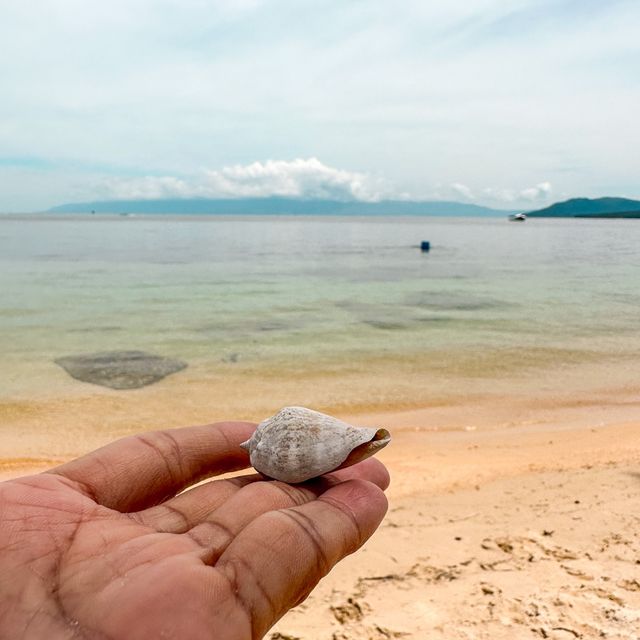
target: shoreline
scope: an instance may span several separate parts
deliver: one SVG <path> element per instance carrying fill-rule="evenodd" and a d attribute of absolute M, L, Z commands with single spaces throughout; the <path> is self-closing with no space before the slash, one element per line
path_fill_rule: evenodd
<path fill-rule="evenodd" d="M 0 413 L 3 423 L 0 445 L 0 479 L 29 469 L 42 470 L 88 452 L 118 438 L 145 431 L 236 419 L 258 422 L 288 404 L 271 394 L 277 385 L 266 384 L 252 399 L 253 408 L 243 413 L 233 410 L 234 405 L 242 402 L 244 390 L 233 390 L 233 379 L 212 394 L 211 380 L 188 385 L 163 383 L 125 393 L 102 389 L 81 395 L 35 398 L 31 400 L 0 400 Z M 545 398 L 522 395 L 493 394 L 484 396 L 469 395 L 466 400 L 438 398 L 429 406 L 400 406 L 384 410 L 348 403 L 347 407 L 318 405 L 298 396 L 292 404 L 309 406 L 360 426 L 385 426 L 395 436 L 392 445 L 383 452 L 383 458 L 406 446 L 426 446 L 451 450 L 454 443 L 467 442 L 469 447 L 485 443 L 528 442 L 531 447 L 539 438 L 548 436 L 560 442 L 573 434 L 595 433 L 640 421 L 640 393 L 634 388 L 619 388 L 598 393 L 568 393 Z M 221 410 L 216 400 L 225 395 L 229 408 Z M 289 390 L 284 383 L 282 396 Z"/>

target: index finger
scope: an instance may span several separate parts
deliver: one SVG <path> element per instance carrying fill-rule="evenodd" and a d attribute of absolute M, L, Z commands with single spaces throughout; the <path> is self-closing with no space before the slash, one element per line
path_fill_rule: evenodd
<path fill-rule="evenodd" d="M 257 425 L 247 422 L 222 422 L 214 424 L 150 432 L 124 438 L 107 445 L 82 457 L 48 471 L 65 477 L 73 481 L 82 492 L 104 506 L 124 512 L 140 510 L 155 505 L 205 477 L 249 467 L 249 455 L 238 445 L 250 437 Z"/>

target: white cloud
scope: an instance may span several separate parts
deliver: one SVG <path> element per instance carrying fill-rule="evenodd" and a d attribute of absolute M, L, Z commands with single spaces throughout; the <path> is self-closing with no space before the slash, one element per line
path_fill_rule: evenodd
<path fill-rule="evenodd" d="M 140 178 L 104 180 L 100 190 L 104 196 L 122 199 L 136 199 L 204 197 L 221 198 L 281 196 L 287 197 L 347 200 L 376 201 L 387 195 L 382 182 L 364 173 L 349 171 L 328 166 L 315 158 L 291 160 L 270 160 L 243 165 L 228 166 L 218 170 L 207 170 L 191 179 L 168 176 L 145 176 Z"/>
<path fill-rule="evenodd" d="M 550 182 L 543 182 L 538 184 L 534 187 L 527 188 L 521 191 L 520 194 L 521 199 L 535 202 L 535 201 L 547 199 L 550 195 L 552 190 Z"/>
<path fill-rule="evenodd" d="M 533 203 L 546 201 L 551 197 L 552 187 L 550 183 L 545 181 L 538 184 L 532 187 L 528 187 L 520 190 L 512 189 L 498 189 L 490 187 L 485 188 L 482 192 L 486 199 L 497 202 L 513 204 L 525 202 Z"/>
<path fill-rule="evenodd" d="M 147 199 L 191 197 L 197 195 L 197 189 L 185 180 L 171 176 L 146 176 L 139 178 L 128 179 L 110 178 L 105 180 L 98 186 L 97 190 L 103 197 L 121 199 Z"/>
<path fill-rule="evenodd" d="M 454 194 L 467 200 L 474 200 L 475 198 L 472 190 L 467 186 L 463 184 L 458 183 L 451 184 L 451 189 Z"/>
<path fill-rule="evenodd" d="M 237 165 L 224 168 L 220 171 L 209 171 L 207 175 L 211 189 L 216 193 L 232 196 L 269 196 L 273 195 L 312 198 L 335 198 L 343 200 L 358 200 L 373 201 L 381 199 L 381 192 L 367 174 L 337 169 L 324 164 L 316 158 L 290 160 L 269 160 L 265 163 L 255 162 L 249 165 Z"/>
<path fill-rule="evenodd" d="M 427 195 L 425 199 L 442 200 L 454 200 L 498 207 L 507 206 L 511 207 L 524 206 L 533 203 L 542 203 L 550 199 L 552 194 L 552 186 L 550 182 L 544 181 L 533 186 L 520 189 L 514 188 L 504 188 L 486 187 L 482 188 L 478 185 L 472 187 L 460 182 L 456 182 L 446 185 L 439 184 Z"/>
<path fill-rule="evenodd" d="M 194 198 L 245 198 L 274 196 L 315 199 L 353 200 L 374 202 L 383 199 L 402 199 L 406 200 L 423 199 L 407 193 L 394 191 L 383 181 L 368 174 L 340 169 L 326 165 L 316 158 L 288 160 L 270 160 L 242 165 L 228 166 L 218 170 L 206 170 L 190 177 L 160 176 L 148 176 L 127 179 L 109 178 L 102 180 L 96 190 L 102 198 L 121 199 Z M 544 181 L 533 186 L 521 189 L 487 187 L 476 190 L 458 181 L 445 187 L 441 186 L 425 197 L 430 200 L 452 200 L 474 202 L 481 204 L 514 206 L 545 202 L 550 199 L 552 192 L 551 182 Z"/>

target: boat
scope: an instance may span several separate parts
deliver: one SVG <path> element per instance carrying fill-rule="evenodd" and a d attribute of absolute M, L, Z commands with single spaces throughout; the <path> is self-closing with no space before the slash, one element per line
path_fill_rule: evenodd
<path fill-rule="evenodd" d="M 524 222 L 527 218 L 525 213 L 519 213 L 517 214 L 509 215 L 509 220 L 512 221 Z"/>

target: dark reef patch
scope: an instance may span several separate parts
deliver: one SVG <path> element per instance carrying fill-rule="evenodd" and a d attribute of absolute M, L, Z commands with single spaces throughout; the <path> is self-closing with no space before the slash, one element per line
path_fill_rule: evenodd
<path fill-rule="evenodd" d="M 78 380 L 118 390 L 140 388 L 154 383 L 173 373 L 177 372 L 187 367 L 187 363 L 179 360 L 156 355 L 137 350 L 124 350 L 93 353 L 59 358 L 53 361 L 63 368 L 69 375 Z"/>

